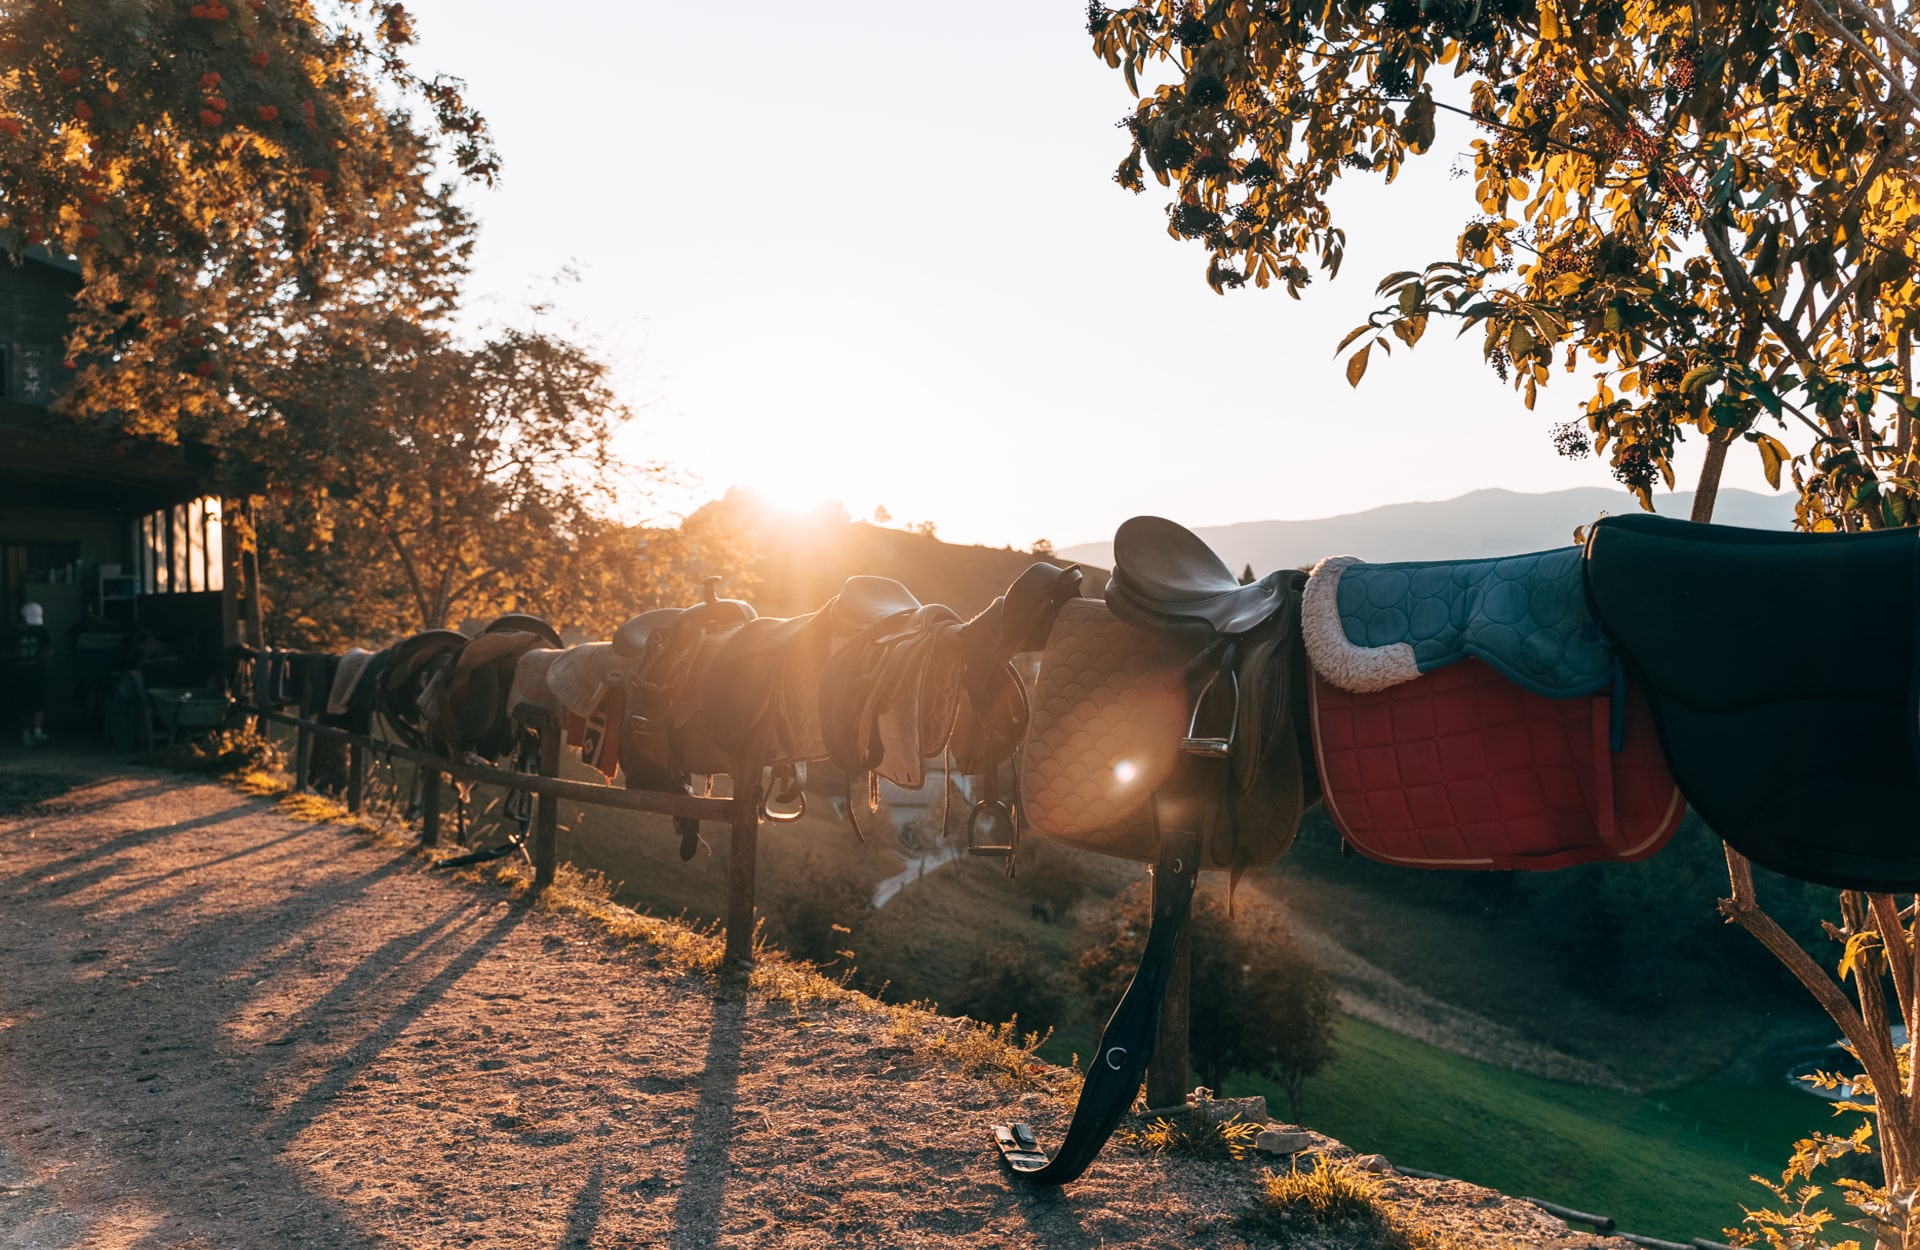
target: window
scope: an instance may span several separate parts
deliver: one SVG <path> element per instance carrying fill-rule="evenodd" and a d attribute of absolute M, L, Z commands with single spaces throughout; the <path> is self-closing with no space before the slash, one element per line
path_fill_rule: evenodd
<path fill-rule="evenodd" d="M 224 550 L 219 499 L 204 497 L 145 515 L 136 524 L 137 577 L 141 593 L 158 594 L 221 591 L 224 587 Z"/>

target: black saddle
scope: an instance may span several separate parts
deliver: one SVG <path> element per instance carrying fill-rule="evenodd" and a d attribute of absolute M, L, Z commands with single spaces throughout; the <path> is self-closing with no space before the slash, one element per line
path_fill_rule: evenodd
<path fill-rule="evenodd" d="M 542 638 L 554 648 L 563 648 L 565 644 L 557 630 L 540 618 L 525 613 L 506 613 L 491 622 L 482 630 L 483 635 L 507 632 L 521 632 L 530 633 Z"/>
<path fill-rule="evenodd" d="M 996 1126 L 996 1144 L 1014 1173 L 1035 1184 L 1064 1184 L 1083 1174 L 1125 1114 L 1146 1075 L 1159 1036 L 1162 1001 L 1201 868 L 1241 872 L 1277 859 L 1289 847 L 1304 808 L 1319 795 L 1306 760 L 1305 659 L 1299 631 L 1302 572 L 1281 572 L 1243 587 L 1198 537 L 1169 520 L 1141 516 L 1119 527 L 1105 603 L 1079 599 L 1060 609 L 1043 657 L 1035 694 L 1037 706 L 1022 758 L 1022 802 L 1035 829 L 1074 846 L 1155 864 L 1155 907 L 1140 967 L 1105 1028 L 1064 1142 L 1050 1159 L 1024 1124 Z"/>
<path fill-rule="evenodd" d="M 1222 635 L 1245 634 L 1273 614 L 1284 604 L 1284 573 L 1278 572 L 1243 586 L 1217 555 L 1195 534 L 1174 522 L 1156 516 L 1131 517 L 1119 527 L 1114 540 L 1114 569 L 1104 596 L 1118 616 L 1136 623 L 1170 627 L 1182 623 L 1199 623 Z"/>
<path fill-rule="evenodd" d="M 1687 800 L 1718 835 L 1753 861 L 1783 874 L 1838 888 L 1902 893 L 1920 890 L 1920 664 L 1916 593 L 1920 586 L 1920 528 L 1845 534 L 1776 533 L 1626 514 L 1597 522 L 1586 547 L 1587 590 L 1598 618 L 1627 661 L 1643 675 L 1669 768 Z"/>

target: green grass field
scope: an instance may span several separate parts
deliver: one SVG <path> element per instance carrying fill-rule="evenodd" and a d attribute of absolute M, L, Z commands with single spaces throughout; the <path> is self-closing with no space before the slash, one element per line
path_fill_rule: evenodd
<path fill-rule="evenodd" d="M 1394 1162 L 1612 1217 L 1627 1231 L 1685 1242 L 1697 1236 L 1717 1240 L 1741 1219 L 1743 1206 L 1766 1206 L 1771 1198 L 1749 1175 L 1777 1176 L 1796 1140 L 1831 1119 L 1823 1104 L 1784 1085 L 1738 1086 L 1710 1082 L 1645 1097 L 1568 1085 L 1495 1068 L 1357 1021 L 1342 1019 L 1334 1063 L 1309 1082 L 1303 1101 L 1303 1121 L 1362 1152 L 1381 1152 Z M 1264 1092 L 1276 1114 L 1285 1114 L 1285 1094 L 1276 1086 L 1240 1078 L 1230 1093 Z"/>

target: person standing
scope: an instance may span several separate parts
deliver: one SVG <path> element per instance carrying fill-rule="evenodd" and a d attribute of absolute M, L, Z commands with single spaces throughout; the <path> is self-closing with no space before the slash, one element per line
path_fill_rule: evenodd
<path fill-rule="evenodd" d="M 44 729 L 46 699 L 47 669 L 53 647 L 53 635 L 45 628 L 43 607 L 39 603 L 29 602 L 21 608 L 22 623 L 14 632 L 11 648 L 15 663 L 15 699 L 21 718 L 21 737 L 24 747 L 43 746 L 49 741 Z"/>

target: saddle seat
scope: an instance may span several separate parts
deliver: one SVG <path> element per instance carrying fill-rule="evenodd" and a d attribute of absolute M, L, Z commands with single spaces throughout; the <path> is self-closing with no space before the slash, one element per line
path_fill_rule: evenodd
<path fill-rule="evenodd" d="M 1310 657 L 1319 675 L 1343 689 L 1362 694 L 1382 690 L 1470 657 L 1481 661 L 1532 694 L 1558 699 L 1598 693 L 1616 685 L 1619 666 L 1586 601 L 1582 549 L 1570 546 L 1517 556 L 1459 561 L 1367 564 L 1351 556 L 1328 557 L 1315 567 L 1303 599 L 1303 628 Z"/>
<path fill-rule="evenodd" d="M 851 634 L 863 632 L 890 617 L 920 609 L 923 605 L 904 585 L 890 578 L 867 575 L 854 575 L 849 578 L 825 610 L 836 631 Z"/>
<path fill-rule="evenodd" d="M 1286 601 L 1279 572 L 1243 586 L 1221 559 L 1198 536 L 1175 522 L 1155 516 L 1140 516 L 1121 523 L 1113 543 L 1115 568 L 1105 597 L 1119 615 L 1138 624 L 1198 622 L 1225 636 L 1246 633 L 1273 615 Z"/>
<path fill-rule="evenodd" d="M 686 609 L 682 608 L 661 608 L 636 615 L 620 626 L 611 639 L 614 652 L 623 658 L 635 658 L 644 654 L 649 639 L 654 631 L 677 620 Z"/>

